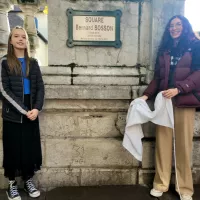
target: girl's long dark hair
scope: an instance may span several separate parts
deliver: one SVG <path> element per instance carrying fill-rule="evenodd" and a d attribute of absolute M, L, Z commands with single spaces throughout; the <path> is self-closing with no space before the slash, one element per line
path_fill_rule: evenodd
<path fill-rule="evenodd" d="M 11 45 L 11 41 L 13 33 L 16 29 L 20 29 L 23 30 L 26 36 L 27 43 L 27 47 L 24 51 L 24 56 L 26 60 L 26 76 L 28 76 L 29 72 L 29 66 L 30 62 L 29 49 L 30 48 L 28 36 L 26 31 L 23 27 L 19 26 L 15 26 L 10 33 L 8 40 L 7 58 L 8 65 L 11 73 L 14 73 L 18 75 L 21 75 L 21 64 L 17 58 L 15 54 L 13 45 Z"/>
<path fill-rule="evenodd" d="M 183 30 L 178 43 L 176 49 L 180 54 L 184 53 L 191 43 L 192 41 L 197 40 L 198 40 L 194 33 L 191 25 L 188 20 L 188 19 L 181 15 L 176 15 L 171 18 L 166 26 L 158 51 L 158 56 L 162 55 L 165 52 L 169 51 L 173 48 L 174 44 L 174 41 L 170 34 L 169 29 L 171 22 L 173 19 L 178 18 L 181 20 L 183 28 Z"/>

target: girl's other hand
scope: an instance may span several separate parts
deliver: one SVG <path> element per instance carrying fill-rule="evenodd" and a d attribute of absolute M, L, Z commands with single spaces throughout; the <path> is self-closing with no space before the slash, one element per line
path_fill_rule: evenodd
<path fill-rule="evenodd" d="M 179 92 L 180 91 L 176 88 L 172 88 L 174 89 L 169 89 L 162 92 L 163 96 L 166 98 L 170 99 L 177 95 Z"/>
<path fill-rule="evenodd" d="M 32 110 L 28 112 L 30 112 L 29 116 L 27 116 L 30 120 L 34 121 L 37 117 L 39 112 L 37 109 L 32 109 Z"/>
<path fill-rule="evenodd" d="M 144 95 L 140 97 L 142 99 L 146 101 L 148 98 L 148 96 Z"/>
<path fill-rule="evenodd" d="M 26 115 L 27 117 L 28 118 L 29 118 L 31 111 L 28 111 Z"/>

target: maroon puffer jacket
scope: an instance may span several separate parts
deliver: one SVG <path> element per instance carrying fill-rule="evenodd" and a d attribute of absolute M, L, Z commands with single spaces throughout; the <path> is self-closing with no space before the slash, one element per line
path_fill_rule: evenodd
<path fill-rule="evenodd" d="M 194 58 L 193 54 L 193 50 L 190 52 L 186 52 L 179 61 L 176 67 L 174 77 L 174 87 L 179 89 L 180 93 L 171 100 L 173 100 L 173 104 L 177 107 L 200 107 L 200 62 L 198 63 L 195 62 L 195 66 L 191 66 L 193 65 L 193 63 L 192 59 Z M 160 56 L 156 65 L 155 69 L 154 78 L 144 92 L 144 95 L 148 96 L 150 98 L 155 95 L 159 92 L 168 89 L 168 81 L 170 69 L 170 57 L 169 53 L 165 52 L 162 57 Z M 195 51 L 195 57 L 197 56 L 200 58 L 200 45 L 197 45 L 198 51 Z M 200 60 L 200 59 L 197 59 L 195 60 Z"/>

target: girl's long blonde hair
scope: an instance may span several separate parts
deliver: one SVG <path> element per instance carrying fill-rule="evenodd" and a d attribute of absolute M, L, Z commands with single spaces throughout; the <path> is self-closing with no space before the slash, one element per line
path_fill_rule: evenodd
<path fill-rule="evenodd" d="M 18 59 L 15 54 L 13 45 L 11 44 L 11 40 L 14 30 L 19 29 L 23 30 L 25 32 L 27 43 L 27 49 L 26 47 L 24 51 L 24 55 L 26 62 L 26 76 L 30 75 L 29 74 L 30 68 L 30 54 L 29 52 L 30 46 L 27 32 L 26 31 L 23 27 L 19 26 L 15 26 L 11 31 L 8 40 L 7 58 L 7 62 L 11 73 L 15 73 L 17 75 L 21 75 L 22 73 L 22 69 L 20 61 Z"/>

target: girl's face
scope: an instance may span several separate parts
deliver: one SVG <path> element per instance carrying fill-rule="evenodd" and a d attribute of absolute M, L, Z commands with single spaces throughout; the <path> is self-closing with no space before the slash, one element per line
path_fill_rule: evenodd
<path fill-rule="evenodd" d="M 23 29 L 15 29 L 12 34 L 10 43 L 12 44 L 15 49 L 23 50 L 27 48 L 27 38 L 25 33 Z"/>
<path fill-rule="evenodd" d="M 181 35 L 183 30 L 182 21 L 178 18 L 176 18 L 172 20 L 170 24 L 169 31 L 172 38 L 175 39 L 179 38 Z"/>

